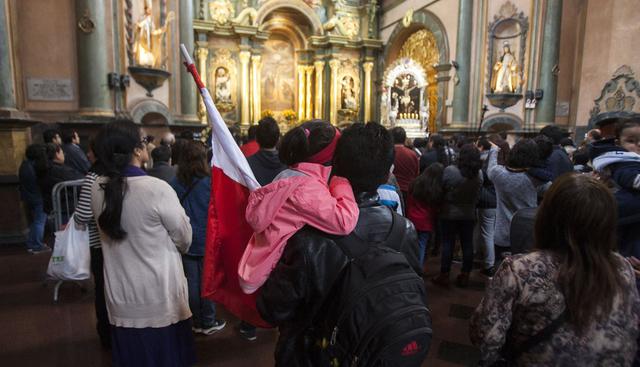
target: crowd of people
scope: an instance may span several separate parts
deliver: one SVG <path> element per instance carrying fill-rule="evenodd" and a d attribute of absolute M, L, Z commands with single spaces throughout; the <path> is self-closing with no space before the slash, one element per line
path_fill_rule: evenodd
<path fill-rule="evenodd" d="M 242 291 L 257 294 L 257 308 L 262 318 L 280 331 L 275 353 L 276 366 L 350 365 L 379 366 L 420 366 L 428 351 L 432 333 L 424 280 L 428 257 L 440 255 L 440 272 L 429 280 L 439 287 L 450 288 L 454 259 L 462 262 L 454 284 L 466 288 L 477 261 L 480 273 L 488 278 L 486 293 L 471 319 L 469 336 L 481 353 L 481 365 L 640 366 L 638 358 L 640 243 L 640 120 L 618 120 L 614 137 L 592 129 L 578 147 L 561 128 L 550 124 L 535 137 L 514 139 L 503 134 L 446 137 L 438 134 L 410 141 L 401 126 L 389 130 L 377 123 L 356 123 L 341 131 L 321 119 L 308 121 L 282 135 L 275 119 L 265 117 L 248 130 L 248 141 L 240 147 L 261 187 L 250 194 L 245 218 L 254 231 L 237 269 Z M 211 185 L 208 146 L 189 135 L 166 135 L 158 146 L 134 122 L 123 120 L 106 124 L 92 140 L 86 155 L 81 149 L 77 132 L 49 130 L 43 135 L 45 143 L 28 146 L 20 172 L 21 192 L 33 218 L 26 247 L 32 254 L 50 250 L 44 240 L 45 225 L 52 208 L 52 187 L 59 182 L 84 178 L 72 224 L 89 231 L 98 333 L 103 346 L 112 350 L 114 366 L 189 366 L 195 362 L 194 333 L 210 335 L 223 329 L 227 322 L 217 317 L 215 303 L 200 296 Z M 256 327 L 241 321 L 240 333 L 246 340 L 256 340 Z"/>

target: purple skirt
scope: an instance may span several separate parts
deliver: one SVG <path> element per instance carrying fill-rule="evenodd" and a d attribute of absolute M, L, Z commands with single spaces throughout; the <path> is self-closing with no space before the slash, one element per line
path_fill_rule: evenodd
<path fill-rule="evenodd" d="M 128 328 L 111 326 L 113 366 L 122 367 L 134 366 L 139 367 L 185 367 L 194 365 L 196 361 L 196 354 L 194 340 L 191 328 L 191 318 L 166 327 L 158 328 Z"/>

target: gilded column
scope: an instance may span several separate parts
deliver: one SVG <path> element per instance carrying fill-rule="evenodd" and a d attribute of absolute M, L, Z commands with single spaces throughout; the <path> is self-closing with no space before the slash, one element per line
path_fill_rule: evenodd
<path fill-rule="evenodd" d="M 180 113 L 184 116 L 189 116 L 193 117 L 196 113 L 197 97 L 196 93 L 197 89 L 191 75 L 187 71 L 185 67 L 180 67 L 180 102 Z M 189 51 L 194 47 L 194 39 L 193 20 L 194 14 L 193 5 L 193 1 L 179 1 L 179 19 L 180 43 L 184 43 Z"/>
<path fill-rule="evenodd" d="M 250 123 L 250 104 L 249 81 L 249 62 L 251 58 L 251 54 L 250 51 L 244 50 L 239 52 L 239 57 L 241 65 L 241 92 L 242 90 L 241 99 L 241 124 L 247 127 Z"/>
<path fill-rule="evenodd" d="M 562 10 L 562 0 L 555 0 L 551 1 L 547 1 L 546 6 L 542 45 L 542 50 L 540 72 L 539 87 L 543 90 L 544 94 L 537 106 L 538 108 L 535 120 L 536 124 L 551 124 L 555 122 L 555 114 L 557 94 L 557 69 L 559 62 L 560 33 Z"/>
<path fill-rule="evenodd" d="M 12 54 L 11 41 L 9 31 L 9 18 L 7 10 L 8 5 L 6 0 L 0 0 L 0 80 L 3 80 L 0 84 L 0 109 L 14 110 L 16 107 L 16 101 L 13 72 L 12 67 Z"/>
<path fill-rule="evenodd" d="M 473 0 L 459 0 L 459 7 L 458 30 L 457 39 L 456 54 L 455 58 L 458 65 L 457 73 L 459 80 L 458 84 L 454 86 L 453 107 L 453 124 L 460 124 L 464 125 L 468 123 L 469 107 L 471 54 L 473 13 Z"/>
<path fill-rule="evenodd" d="M 372 79 L 371 77 L 374 63 L 370 61 L 363 64 L 363 69 L 365 74 L 364 89 L 364 123 L 371 121 L 371 110 L 372 88 Z"/>
<path fill-rule="evenodd" d="M 314 61 L 315 73 L 315 112 L 314 117 L 318 119 L 323 119 L 323 78 L 325 61 Z"/>
<path fill-rule="evenodd" d="M 85 115 L 106 116 L 113 115 L 111 93 L 108 86 L 107 79 L 110 57 L 108 51 L 112 49 L 108 39 L 106 20 L 109 19 L 105 11 L 106 3 L 98 0 L 76 0 L 75 4 L 76 18 L 76 45 L 78 72 L 78 96 L 80 112 Z M 82 28 L 77 25 L 83 24 Z"/>
<path fill-rule="evenodd" d="M 305 100 L 306 108 L 305 119 L 313 119 L 313 108 L 312 110 L 313 104 L 313 78 L 314 66 L 305 66 L 306 76 L 306 102 Z"/>
<path fill-rule="evenodd" d="M 305 120 L 306 116 L 305 101 L 306 101 L 305 94 L 305 65 L 298 65 L 298 120 L 301 121 Z"/>
<path fill-rule="evenodd" d="M 336 59 L 332 59 L 329 63 L 330 68 L 331 72 L 331 84 L 330 107 L 330 122 L 333 124 L 337 124 L 338 116 L 337 117 L 338 107 L 338 96 L 340 92 L 339 88 L 338 77 L 338 71 L 340 64 L 340 60 Z"/>
<path fill-rule="evenodd" d="M 199 47 L 196 52 L 196 55 L 200 77 L 206 88 L 207 85 L 207 69 L 208 49 L 205 47 Z M 198 116 L 202 124 L 207 124 L 207 116 L 206 109 L 204 103 L 201 98 L 198 105 Z"/>
<path fill-rule="evenodd" d="M 252 69 L 252 114 L 253 118 L 252 123 L 257 123 L 261 117 L 261 59 L 261 55 L 254 55 L 251 57 Z"/>

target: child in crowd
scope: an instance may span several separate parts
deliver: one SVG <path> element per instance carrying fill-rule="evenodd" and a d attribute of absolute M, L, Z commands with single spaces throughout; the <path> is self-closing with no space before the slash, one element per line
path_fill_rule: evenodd
<path fill-rule="evenodd" d="M 444 169 L 443 165 L 439 163 L 433 163 L 425 169 L 423 173 L 415 179 L 410 188 L 407 204 L 407 216 L 413 223 L 418 233 L 419 253 L 419 259 L 421 264 L 423 264 L 426 252 L 427 245 L 434 229 L 434 224 L 438 208 L 441 203 L 443 195 L 443 186 L 442 182 Z"/>
<path fill-rule="evenodd" d="M 330 178 L 331 168 L 330 164 L 340 135 L 339 131 L 324 121 L 313 120 L 291 130 L 283 138 L 279 152 L 280 160 L 290 167 L 279 174 L 272 183 L 252 192 L 250 196 L 246 212 L 246 219 L 255 231 L 240 261 L 238 271 L 241 287 L 246 294 L 254 293 L 264 283 L 279 260 L 288 239 L 304 226 L 309 225 L 328 233 L 338 235 L 350 234 L 357 224 L 359 210 L 351 186 L 345 178 L 336 176 Z"/>
<path fill-rule="evenodd" d="M 594 169 L 602 179 L 609 182 L 610 186 L 614 186 L 614 193 L 618 206 L 618 231 L 617 235 L 619 251 L 623 256 L 631 256 L 640 257 L 640 232 L 638 228 L 640 221 L 640 120 L 625 120 L 618 123 L 616 127 L 616 139 L 605 139 L 592 143 L 590 153 Z"/>

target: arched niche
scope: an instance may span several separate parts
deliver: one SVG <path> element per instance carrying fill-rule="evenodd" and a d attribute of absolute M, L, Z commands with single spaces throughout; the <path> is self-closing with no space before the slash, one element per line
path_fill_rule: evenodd
<path fill-rule="evenodd" d="M 160 102 L 154 99 L 143 99 L 135 104 L 131 109 L 131 116 L 133 121 L 138 124 L 155 125 L 172 125 L 174 122 L 172 115 L 166 106 Z"/>
<path fill-rule="evenodd" d="M 408 57 L 402 52 L 405 45 L 409 40 L 420 32 L 425 30 L 429 32 L 435 41 L 436 46 L 434 51 L 437 51 L 438 56 L 436 61 L 429 65 L 423 65 L 429 82 L 429 87 L 425 94 L 431 108 L 430 113 L 429 128 L 431 132 L 437 131 L 437 126 L 441 124 L 443 119 L 444 103 L 446 92 L 446 83 L 444 79 L 438 80 L 438 72 L 446 70 L 446 65 L 449 65 L 449 48 L 447 35 L 443 24 L 437 16 L 429 11 L 423 9 L 413 15 L 412 21 L 407 28 L 401 23 L 397 24 L 392 33 L 385 49 L 380 70 L 387 70 L 396 61 L 402 57 Z M 380 107 L 383 101 L 379 101 Z"/>
<path fill-rule="evenodd" d="M 518 132 L 522 130 L 523 122 L 521 118 L 515 115 L 508 113 L 497 113 L 485 119 L 482 125 L 482 131 L 490 132 L 513 131 Z"/>
<path fill-rule="evenodd" d="M 293 10 L 303 15 L 311 26 L 313 35 L 320 35 L 324 34 L 322 23 L 319 17 L 311 7 L 301 0 L 270 0 L 263 4 L 258 11 L 256 18 L 257 24 L 261 26 L 266 21 L 270 14 L 278 10 Z"/>

